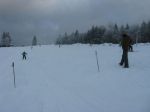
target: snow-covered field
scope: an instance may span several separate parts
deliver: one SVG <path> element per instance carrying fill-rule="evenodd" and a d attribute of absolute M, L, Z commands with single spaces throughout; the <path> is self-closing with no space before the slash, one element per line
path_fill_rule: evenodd
<path fill-rule="evenodd" d="M 83 45 L 78 44 L 74 45 L 67 45 L 59 47 L 54 45 L 44 46 L 39 47 L 39 46 L 33 48 L 27 47 L 0 48 L 0 112 L 150 112 L 150 45 L 141 44 L 137 46 L 134 46 L 134 52 L 129 52 L 129 64 L 130 68 L 126 69 L 119 66 L 118 64 L 121 58 L 122 52 L 121 48 L 117 45 L 111 45 L 106 44 L 102 45 L 95 45 L 91 47 L 88 45 Z M 13 70 L 11 65 L 13 61 L 15 63 L 16 83 L 16 88 L 14 88 L 13 83 Z M 98 53 L 100 68 L 100 72 L 98 72 L 97 67 L 95 55 L 95 49 Z M 25 50 L 28 54 L 28 57 L 26 61 L 22 59 L 21 53 Z"/>

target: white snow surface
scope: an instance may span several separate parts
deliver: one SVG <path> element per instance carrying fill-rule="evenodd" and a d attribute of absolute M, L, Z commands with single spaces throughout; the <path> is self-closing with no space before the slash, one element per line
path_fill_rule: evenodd
<path fill-rule="evenodd" d="M 4 48 L 0 48 L 0 112 L 150 112 L 150 44 L 140 44 L 134 47 L 134 52 L 129 52 L 129 68 L 124 68 L 118 65 L 121 58 L 122 53 L 122 49 L 117 45 L 110 44 L 96 45 L 91 46 L 87 45 L 76 44 L 74 45 L 66 45 L 59 47 L 55 45 L 36 46 L 31 49 L 31 47 L 20 47 Z M 16 88 L 14 88 L 13 81 L 13 70 L 11 65 L 13 61 L 15 64 Z M 98 56 L 100 68 L 100 72 L 98 72 L 96 60 L 95 51 L 98 51 Z M 28 52 L 27 60 L 22 60 L 22 55 L 20 54 L 24 51 Z"/>

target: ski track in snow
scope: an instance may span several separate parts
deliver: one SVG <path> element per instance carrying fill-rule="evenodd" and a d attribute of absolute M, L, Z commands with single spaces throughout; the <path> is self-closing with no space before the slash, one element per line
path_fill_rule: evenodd
<path fill-rule="evenodd" d="M 121 48 L 116 45 L 110 45 L 106 44 L 102 45 L 92 45 L 94 46 L 75 44 L 77 45 L 65 45 L 60 47 L 53 45 L 37 47 L 30 48 L 30 47 L 2 48 L 0 50 L 1 55 L 0 58 L 1 63 L 0 66 L 0 112 L 146 112 L 150 111 L 149 104 L 150 106 L 150 64 L 149 66 L 150 60 L 149 61 L 150 54 L 150 45 L 142 45 L 134 46 L 134 50 L 137 52 L 129 52 L 129 63 L 130 67 L 129 69 L 125 69 L 117 65 L 121 58 L 122 52 Z M 16 90 L 13 86 L 13 80 L 12 69 L 11 65 L 14 60 L 15 64 L 16 82 L 17 87 Z M 95 53 L 95 49 L 98 53 L 98 57 L 100 66 L 100 72 L 98 72 L 96 62 Z M 21 52 L 25 51 L 28 53 L 27 60 L 22 60 Z"/>

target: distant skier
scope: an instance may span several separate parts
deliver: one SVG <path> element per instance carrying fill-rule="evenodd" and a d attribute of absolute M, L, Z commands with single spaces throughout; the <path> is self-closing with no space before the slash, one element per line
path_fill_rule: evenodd
<path fill-rule="evenodd" d="M 129 68 L 128 59 L 128 53 L 130 42 L 130 37 L 126 34 L 124 34 L 126 33 L 122 34 L 122 39 L 121 44 L 123 52 L 121 62 L 119 63 L 121 66 L 124 65 L 124 68 Z"/>
<path fill-rule="evenodd" d="M 26 55 L 28 54 L 24 51 L 22 54 L 23 58 L 23 60 L 26 60 Z"/>

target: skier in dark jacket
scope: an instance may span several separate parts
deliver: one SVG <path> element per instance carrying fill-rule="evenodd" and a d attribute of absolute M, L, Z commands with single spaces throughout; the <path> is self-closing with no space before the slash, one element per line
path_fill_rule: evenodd
<path fill-rule="evenodd" d="M 22 54 L 23 58 L 23 60 L 26 60 L 26 55 L 28 54 L 24 51 Z"/>
<path fill-rule="evenodd" d="M 128 50 L 130 43 L 130 38 L 127 34 L 123 33 L 125 34 L 122 34 L 122 39 L 121 44 L 123 52 L 121 62 L 119 63 L 121 66 L 124 65 L 124 68 L 129 68 L 128 59 Z"/>

